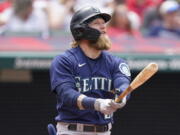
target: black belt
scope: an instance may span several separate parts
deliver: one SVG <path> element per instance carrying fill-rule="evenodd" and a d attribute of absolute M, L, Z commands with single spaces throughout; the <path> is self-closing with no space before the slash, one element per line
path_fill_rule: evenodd
<path fill-rule="evenodd" d="M 108 125 L 91 125 L 93 126 L 89 125 L 83 125 L 83 131 L 86 132 L 104 132 L 108 131 L 109 127 L 108 129 Z M 69 124 L 68 127 L 68 129 L 73 131 L 77 131 L 77 124 Z"/>

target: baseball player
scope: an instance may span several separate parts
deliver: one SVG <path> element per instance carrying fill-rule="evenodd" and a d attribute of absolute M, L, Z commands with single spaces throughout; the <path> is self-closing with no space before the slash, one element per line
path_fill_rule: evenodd
<path fill-rule="evenodd" d="M 61 54 L 55 57 L 52 63 L 50 70 L 50 75 L 52 90 L 57 96 L 57 108 L 58 114 L 55 119 L 57 122 L 57 135 L 110 135 L 113 121 L 113 113 L 118 109 L 122 108 L 126 103 L 128 96 L 123 99 L 120 103 L 116 103 L 113 99 L 128 87 L 130 83 L 130 76 L 131 76 L 129 68 L 125 60 L 111 55 L 106 50 L 110 49 L 111 43 L 106 33 L 106 24 L 111 18 L 110 14 L 102 13 L 101 14 L 100 10 L 93 7 L 84 7 L 75 13 L 72 18 L 70 25 L 70 27 L 74 40 L 72 48 Z"/>

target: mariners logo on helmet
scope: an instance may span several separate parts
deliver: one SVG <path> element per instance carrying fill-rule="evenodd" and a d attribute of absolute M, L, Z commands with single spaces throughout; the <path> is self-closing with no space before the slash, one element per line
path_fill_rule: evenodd
<path fill-rule="evenodd" d="M 93 8 L 94 12 L 99 13 L 101 11 L 99 9 L 95 8 Z"/>

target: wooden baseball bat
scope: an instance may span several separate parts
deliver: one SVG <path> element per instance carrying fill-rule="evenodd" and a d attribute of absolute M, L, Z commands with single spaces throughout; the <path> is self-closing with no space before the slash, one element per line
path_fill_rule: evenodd
<path fill-rule="evenodd" d="M 135 78 L 131 83 L 127 89 L 123 92 L 121 94 L 118 98 L 114 99 L 116 100 L 114 101 L 118 103 L 119 102 L 126 96 L 138 87 L 144 83 L 155 74 L 158 70 L 158 65 L 155 63 L 149 63 Z"/>

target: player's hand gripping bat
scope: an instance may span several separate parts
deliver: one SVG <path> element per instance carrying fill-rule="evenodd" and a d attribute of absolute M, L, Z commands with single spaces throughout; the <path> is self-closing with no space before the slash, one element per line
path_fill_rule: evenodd
<path fill-rule="evenodd" d="M 131 83 L 127 89 L 123 92 L 121 94 L 118 98 L 114 99 L 116 100 L 114 101 L 118 103 L 119 102 L 126 96 L 138 87 L 144 83 L 155 74 L 158 70 L 158 65 L 155 63 L 151 63 L 147 65 L 135 78 Z"/>

